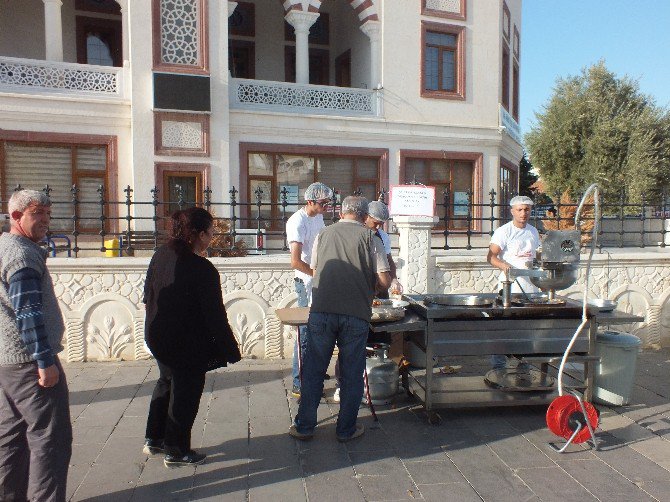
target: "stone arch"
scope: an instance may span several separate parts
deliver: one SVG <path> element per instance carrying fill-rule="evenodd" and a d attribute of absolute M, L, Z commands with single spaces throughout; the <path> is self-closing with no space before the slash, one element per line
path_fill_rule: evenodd
<path fill-rule="evenodd" d="M 374 0 L 346 0 L 356 13 L 361 25 L 368 21 L 379 21 L 377 5 Z M 293 10 L 297 10 L 305 12 L 319 12 L 321 6 L 322 0 L 279 0 L 287 14 Z"/>

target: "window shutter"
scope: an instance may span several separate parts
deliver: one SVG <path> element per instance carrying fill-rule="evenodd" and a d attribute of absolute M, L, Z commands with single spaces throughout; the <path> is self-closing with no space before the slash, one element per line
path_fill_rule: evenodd
<path fill-rule="evenodd" d="M 70 191 L 72 183 L 72 159 L 70 147 L 46 146 L 7 142 L 5 148 L 5 188 L 5 198 L 11 196 L 14 188 L 20 184 L 22 188 L 41 190 L 47 185 L 52 189 L 50 193 L 52 201 L 52 218 L 51 231 L 57 231 L 69 228 L 69 224 L 72 213 L 71 195 Z"/>

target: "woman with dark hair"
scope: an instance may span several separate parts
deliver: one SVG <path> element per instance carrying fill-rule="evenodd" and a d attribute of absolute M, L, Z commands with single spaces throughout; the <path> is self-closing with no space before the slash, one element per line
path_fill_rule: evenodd
<path fill-rule="evenodd" d="M 206 372 L 239 361 L 241 357 L 238 345 L 227 319 L 218 272 L 211 262 L 202 256 L 208 247 L 213 235 L 213 217 L 203 208 L 190 208 L 172 214 L 172 233 L 170 241 L 156 251 L 148 268 L 144 291 L 144 302 L 146 306 L 145 337 L 147 345 L 156 359 L 160 374 L 152 396 L 147 423 L 144 453 L 151 455 L 165 452 L 165 467 L 202 464 L 206 456 L 191 449 L 191 432 L 204 386 Z"/>

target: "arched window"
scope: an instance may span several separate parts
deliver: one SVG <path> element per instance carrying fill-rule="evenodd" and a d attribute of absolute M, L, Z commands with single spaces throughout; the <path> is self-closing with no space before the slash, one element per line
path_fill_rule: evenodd
<path fill-rule="evenodd" d="M 86 40 L 87 48 L 86 52 L 87 64 L 107 66 L 113 66 L 114 64 L 110 49 L 108 45 L 98 33 L 89 33 Z"/>

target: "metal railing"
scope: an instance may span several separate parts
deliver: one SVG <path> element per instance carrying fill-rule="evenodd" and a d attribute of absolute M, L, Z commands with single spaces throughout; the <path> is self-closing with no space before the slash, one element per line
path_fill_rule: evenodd
<path fill-rule="evenodd" d="M 599 220 L 598 247 L 638 248 L 651 247 L 664 247 L 670 243 L 670 193 L 664 189 L 633 197 L 624 190 L 605 192 L 600 205 L 602 213 Z M 442 193 L 437 205 L 439 221 L 433 233 L 433 249 L 451 250 L 456 249 L 487 249 L 494 230 L 511 219 L 510 208 L 507 201 L 501 202 L 500 193 L 492 189 L 488 194 L 488 201 L 476 201 L 471 191 L 465 192 L 466 198 L 455 205 L 453 194 L 447 190 Z M 552 229 L 574 229 L 574 215 L 579 202 L 561 202 L 561 195 L 555 195 L 550 198 L 543 194 L 534 193 L 531 198 L 535 201 L 529 222 L 542 233 Z M 582 219 L 582 235 L 588 240 L 594 220 L 592 205 L 587 204 Z M 582 199 L 580 195 L 571 200 L 578 201 Z M 510 192 L 509 197 L 517 194 Z"/>
<path fill-rule="evenodd" d="M 203 207 L 215 216 L 215 232 L 212 245 L 208 250 L 209 256 L 238 256 L 246 254 L 264 254 L 268 252 L 287 252 L 289 248 L 286 238 L 286 222 L 291 215 L 305 204 L 289 200 L 290 194 L 284 187 L 280 194 L 280 202 L 268 203 L 262 189 L 256 189 L 253 201 L 239 201 L 239 190 L 234 187 L 228 192 L 228 201 L 222 202 L 212 199 L 212 191 L 208 186 L 193 201 L 187 198 L 182 187 L 177 186 L 174 199 L 163 200 L 157 187 L 151 189 L 150 198 L 141 200 L 136 198 L 133 190 L 129 185 L 123 190 L 126 197 L 122 200 L 108 200 L 104 186 L 99 185 L 95 199 L 90 194 L 82 196 L 79 188 L 73 184 L 68 199 L 52 197 L 53 189 L 47 185 L 42 190 L 50 197 L 52 204 L 51 229 L 43 243 L 52 255 L 73 257 L 97 255 L 104 253 L 110 256 L 132 256 L 138 251 L 153 251 L 168 240 L 170 213 L 193 206 Z M 339 221 L 339 192 L 333 188 L 336 198 L 323 216 L 327 224 Z M 7 212 L 7 200 L 0 200 L 0 206 L 3 212 Z M 5 232 L 10 227 L 6 214 L 2 226 Z M 383 201 L 387 194 L 380 192 L 379 199 Z M 13 190 L 22 189 L 20 185 Z"/>
<path fill-rule="evenodd" d="M 286 223 L 291 214 L 303 207 L 303 203 L 288 199 L 292 196 L 285 188 L 279 193 L 279 202 L 269 202 L 261 189 L 257 188 L 251 201 L 240 200 L 239 191 L 234 187 L 228 192 L 226 201 L 219 201 L 212 197 L 212 191 L 208 186 L 192 200 L 188 199 L 181 187 L 177 187 L 173 199 L 162 199 L 157 188 L 152 189 L 148 198 L 138 199 L 130 186 L 124 188 L 124 200 L 108 200 L 104 186 L 98 186 L 97 196 L 81 195 L 78 186 L 72 186 L 69 199 L 52 197 L 52 188 L 47 186 L 43 189 L 52 199 L 52 214 L 51 231 L 45 242 L 52 255 L 73 257 L 97 255 L 102 252 L 116 256 L 134 255 L 138 251 L 153 251 L 169 238 L 169 214 L 175 210 L 193 206 L 203 207 L 214 215 L 216 228 L 212 247 L 208 250 L 209 256 L 237 256 L 244 254 L 284 253 L 288 251 Z M 670 241 L 670 205 L 665 191 L 640 196 L 638 202 L 631 202 L 623 190 L 617 195 L 608 194 L 601 204 L 602 213 L 598 241 L 598 247 L 665 247 Z M 509 205 L 498 201 L 496 190 L 490 190 L 487 201 L 476 201 L 470 192 L 460 193 L 455 204 L 453 194 L 444 191 L 437 205 L 439 220 L 433 232 L 432 250 L 471 250 L 488 248 L 490 237 L 496 228 L 510 220 Z M 568 229 L 573 227 L 577 203 L 547 203 L 535 194 L 536 202 L 529 221 L 542 233 L 550 228 Z M 340 193 L 335 189 L 336 197 L 324 216 L 327 225 L 338 221 Z M 594 224 L 592 213 L 587 204 L 582 219 L 585 225 Z M 378 195 L 379 200 L 385 200 L 388 194 L 383 189 Z M 2 211 L 7 212 L 7 200 L 0 200 Z M 588 235 L 591 227 L 583 226 L 582 233 Z"/>

